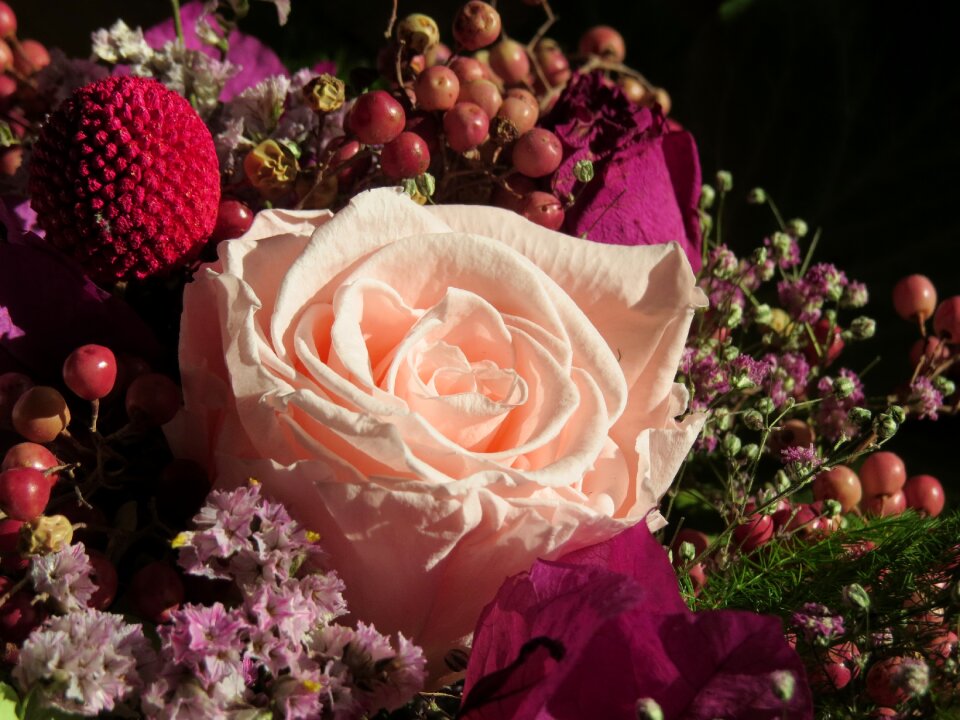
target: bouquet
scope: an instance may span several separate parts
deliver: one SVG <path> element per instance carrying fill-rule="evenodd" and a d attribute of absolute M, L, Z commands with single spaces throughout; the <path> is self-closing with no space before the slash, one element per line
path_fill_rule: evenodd
<path fill-rule="evenodd" d="M 636 719 L 946 717 L 957 709 L 957 517 L 939 480 L 884 447 L 905 423 L 931 422 L 960 408 L 954 380 L 960 331 L 960 295 L 941 300 L 929 278 L 908 274 L 891 291 L 896 311 L 918 331 L 910 373 L 899 388 L 866 390 L 868 367 L 847 367 L 846 346 L 873 341 L 867 286 L 816 255 L 820 232 L 785 216 L 763 188 L 740 193 L 723 169 L 704 184 L 695 139 L 671 114 L 670 95 L 627 64 L 624 38 L 612 26 L 591 27 L 572 51 L 547 37 L 557 18 L 547 0 L 526 2 L 543 22 L 527 43 L 509 36 L 495 4 L 468 0 L 444 30 L 430 15 L 391 13 L 383 50 L 370 67 L 343 68 L 328 59 L 290 73 L 274 51 L 243 31 L 248 1 L 172 2 L 170 20 L 145 31 L 121 20 L 92 34 L 90 56 L 76 59 L 20 34 L 14 7 L 0 1 L 0 162 L 5 238 L 0 244 L 0 717 Z M 734 247 L 725 207 L 749 205 L 767 227 L 751 248 Z M 269 0 L 281 25 L 298 11 L 288 0 Z"/>

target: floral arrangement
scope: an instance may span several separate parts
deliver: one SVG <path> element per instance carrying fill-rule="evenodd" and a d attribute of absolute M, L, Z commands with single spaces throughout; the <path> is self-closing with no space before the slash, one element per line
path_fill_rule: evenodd
<path fill-rule="evenodd" d="M 624 38 L 610 26 L 591 28 L 570 55 L 546 36 L 556 18 L 547 0 L 527 1 L 544 22 L 527 44 L 506 36 L 495 5 L 471 0 L 457 10 L 449 38 L 428 15 L 393 16 L 377 66 L 342 73 L 329 61 L 290 74 L 274 52 L 242 30 L 248 2 L 173 2 L 170 21 L 144 31 L 120 21 L 93 34 L 90 57 L 77 59 L 18 35 L 16 11 L 0 1 L 0 185 L 5 236 L 0 247 L 0 717 L 507 719 L 584 717 L 661 719 L 947 717 L 957 712 L 957 514 L 948 512 L 942 483 L 883 447 L 904 423 L 929 422 L 960 408 L 954 380 L 960 331 L 960 296 L 941 301 L 924 275 L 908 275 L 892 289 L 895 310 L 919 329 L 911 376 L 889 393 L 864 387 L 869 367 L 844 368 L 846 346 L 874 337 L 867 287 L 815 255 L 819 236 L 800 219 L 787 220 L 762 188 L 738 197 L 729 172 L 704 185 L 693 136 L 669 116 L 670 96 L 627 65 Z M 769 230 L 753 250 L 733 249 L 723 208 L 742 200 L 770 213 Z M 287 0 L 271 0 L 281 24 L 297 9 Z"/>

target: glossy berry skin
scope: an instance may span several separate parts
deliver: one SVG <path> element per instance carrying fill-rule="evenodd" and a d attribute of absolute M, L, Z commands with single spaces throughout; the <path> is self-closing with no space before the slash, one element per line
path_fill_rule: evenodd
<path fill-rule="evenodd" d="M 906 470 L 902 459 L 894 453 L 887 451 L 879 451 L 868 456 L 861 466 L 859 474 L 864 496 L 869 497 L 879 495 L 890 495 L 902 489 L 906 480 Z"/>
<path fill-rule="evenodd" d="M 7 38 L 15 36 L 17 28 L 17 20 L 16 15 L 8 3 L 0 1 L 0 37 Z"/>
<path fill-rule="evenodd" d="M 933 315 L 937 302 L 937 292 L 931 280 L 925 276 L 918 274 L 914 274 L 905 277 L 898 281 L 894 287 L 892 293 L 893 304 L 898 315 L 904 319 L 914 321 L 919 320 L 924 321 Z"/>
<path fill-rule="evenodd" d="M 26 391 L 18 400 L 13 408 L 12 419 L 14 429 L 26 439 L 36 443 L 45 443 L 53 441 L 69 424 L 71 415 L 66 402 L 61 394 L 53 388 L 45 386 L 35 386 Z"/>
<path fill-rule="evenodd" d="M 26 522 L 33 520 L 42 514 L 49 502 L 51 486 L 49 481 L 42 472 L 33 468 L 11 468 L 0 473 L 0 508 L 8 517 Z"/>
<path fill-rule="evenodd" d="M 536 191 L 529 194 L 524 201 L 520 213 L 527 219 L 550 230 L 559 230 L 563 223 L 565 214 L 562 205 L 557 197 L 549 193 Z"/>
<path fill-rule="evenodd" d="M 945 338 L 949 343 L 953 344 L 960 343 L 960 296 L 953 296 L 941 302 L 937 308 L 934 317 L 934 329 L 936 334 Z"/>
<path fill-rule="evenodd" d="M 812 489 L 814 499 L 822 501 L 828 499 L 834 500 L 840 503 L 842 511 L 847 512 L 854 508 L 860 501 L 863 493 L 860 479 L 852 469 L 844 465 L 839 465 L 816 475 Z"/>
<path fill-rule="evenodd" d="M 115 599 L 118 587 L 118 574 L 116 568 L 106 555 L 97 550 L 87 549 L 86 551 L 93 570 L 90 578 L 96 586 L 96 589 L 88 601 L 88 607 L 103 611 L 107 610 Z"/>
<path fill-rule="evenodd" d="M 733 534 L 736 545 L 744 552 L 748 553 L 771 540 L 775 531 L 773 519 L 769 515 L 755 514 L 743 520 L 744 522 L 736 527 Z"/>
<path fill-rule="evenodd" d="M 402 132 L 398 137 L 383 146 L 381 154 L 381 169 L 387 177 L 396 180 L 415 177 L 426 172 L 430 164 L 430 154 L 426 141 L 417 134 L 410 132 Z"/>
<path fill-rule="evenodd" d="M 943 486 L 937 478 L 929 475 L 917 475 L 908 478 L 904 486 L 903 491 L 906 498 L 907 506 L 932 517 L 936 517 L 943 511 L 945 504 L 945 498 Z"/>
<path fill-rule="evenodd" d="M 625 43 L 621 34 L 613 28 L 608 26 L 596 26 L 585 32 L 581 37 L 579 43 L 579 51 L 582 56 L 597 55 L 621 63 L 625 58 Z"/>
<path fill-rule="evenodd" d="M 866 678 L 866 691 L 868 696 L 879 705 L 894 707 L 908 699 L 908 692 L 897 681 L 898 670 L 903 663 L 903 657 L 890 657 L 879 660 L 871 667 Z"/>
<path fill-rule="evenodd" d="M 477 104 L 466 102 L 459 102 L 456 106 L 445 114 L 443 120 L 443 125 L 448 146 L 456 152 L 465 152 L 479 146 L 487 136 L 489 131 L 489 117 Z"/>
<path fill-rule="evenodd" d="M 530 104 L 523 99 L 516 97 L 507 97 L 503 101 L 497 113 L 498 117 L 510 121 L 517 130 L 518 134 L 522 135 L 534 128 L 538 118 L 538 112 L 536 108 L 531 108 Z"/>
<path fill-rule="evenodd" d="M 516 84 L 524 82 L 530 73 L 530 60 L 526 52 L 526 48 L 521 43 L 508 39 L 503 39 L 491 48 L 489 54 L 489 63 L 492 70 L 508 84 Z"/>
<path fill-rule="evenodd" d="M 482 79 L 472 80 L 461 85 L 457 103 L 467 102 L 476 104 L 491 118 L 496 115 L 503 102 L 502 96 L 495 84 L 489 80 Z"/>
<path fill-rule="evenodd" d="M 345 118 L 345 127 L 363 143 L 369 145 L 382 145 L 396 138 L 403 130 L 405 123 L 405 113 L 400 103 L 385 91 L 375 90 L 359 96 Z"/>
<path fill-rule="evenodd" d="M 439 65 L 428 68 L 418 76 L 415 85 L 415 91 L 418 105 L 421 109 L 431 111 L 445 111 L 451 109 L 456 103 L 460 90 L 460 81 L 455 72 L 446 66 Z"/>
<path fill-rule="evenodd" d="M 185 599 L 185 588 L 179 575 L 169 564 L 156 560 L 139 569 L 132 578 L 130 589 L 130 599 L 139 615 L 153 622 L 160 623 L 169 619 L 171 611 L 176 610 Z"/>
<path fill-rule="evenodd" d="M 29 564 L 29 559 L 21 555 L 19 551 L 20 537 L 20 530 L 25 522 L 9 518 L 5 518 L 0 521 L 0 569 L 7 573 L 16 573 L 25 570 Z"/>
<path fill-rule="evenodd" d="M 900 514 L 906 509 L 907 505 L 905 493 L 901 490 L 898 490 L 893 493 L 881 495 L 873 495 L 865 498 L 861 503 L 861 508 L 865 514 L 881 517 L 887 517 Z"/>
<path fill-rule="evenodd" d="M 501 19 L 497 10 L 487 3 L 480 0 L 471 0 L 461 7 L 454 19 L 453 28 L 453 35 L 458 44 L 468 51 L 474 51 L 492 44 L 500 34 L 501 28 Z"/>
<path fill-rule="evenodd" d="M 12 412 L 16 403 L 23 394 L 34 385 L 32 380 L 24 374 L 16 372 L 0 373 L 0 428 L 12 429 Z"/>
<path fill-rule="evenodd" d="M 223 199 L 220 203 L 216 222 L 210 238 L 211 241 L 216 242 L 240 237 L 248 231 L 254 221 L 255 213 L 244 203 L 238 200 L 230 199 Z"/>
<path fill-rule="evenodd" d="M 91 401 L 105 397 L 113 388 L 117 375 L 117 364 L 115 355 L 109 348 L 94 344 L 88 344 L 75 349 L 66 359 L 63 368 L 63 379 L 68 388 L 80 398 Z"/>
<path fill-rule="evenodd" d="M 159 373 L 147 373 L 136 378 L 128 387 L 125 399 L 126 412 L 131 422 L 140 427 L 155 427 L 165 424 L 174 418 L 180 407 L 180 388 L 169 378 Z"/>
<path fill-rule="evenodd" d="M 372 163 L 372 157 L 369 155 L 353 160 L 362 150 L 362 146 L 360 142 L 347 136 L 339 136 L 332 139 L 325 148 L 323 154 L 323 160 L 328 166 L 336 171 L 336 176 L 340 187 L 345 189 L 352 185 L 356 180 L 365 175 Z"/>
<path fill-rule="evenodd" d="M 550 131 L 540 128 L 534 128 L 520 137 L 515 144 L 512 157 L 513 163 L 517 170 L 528 177 L 537 178 L 546 176 L 554 172 L 559 166 L 563 156 L 562 146 L 558 137 Z"/>
<path fill-rule="evenodd" d="M 0 471 L 18 467 L 30 467 L 43 472 L 61 464 L 57 457 L 45 447 L 36 443 L 24 442 L 12 446 L 6 453 L 0 466 Z M 55 485 L 59 478 L 58 474 L 45 474 L 51 485 Z"/>

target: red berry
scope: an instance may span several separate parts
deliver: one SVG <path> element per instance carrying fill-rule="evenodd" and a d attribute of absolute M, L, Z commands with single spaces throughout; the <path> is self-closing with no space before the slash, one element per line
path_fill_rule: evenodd
<path fill-rule="evenodd" d="M 942 511 L 945 505 L 945 497 L 943 487 L 938 479 L 929 475 L 919 475 L 908 478 L 903 488 L 904 494 L 906 498 L 907 506 L 924 513 L 931 517 L 937 517 Z"/>
<path fill-rule="evenodd" d="M 455 72 L 448 67 L 437 65 L 428 68 L 418 76 L 415 85 L 415 90 L 418 104 L 422 109 L 430 111 L 445 111 L 451 109 L 456 103 L 460 90 L 460 82 Z"/>
<path fill-rule="evenodd" d="M 30 521 L 41 515 L 45 509 L 50 499 L 51 484 L 41 471 L 31 468 L 13 468 L 0 472 L 0 509 L 8 516 L 14 519 L 25 521 Z"/>
<path fill-rule="evenodd" d="M 36 386 L 27 390 L 17 401 L 13 408 L 12 419 L 14 428 L 26 439 L 38 443 L 52 442 L 70 423 L 70 411 L 62 395 L 53 388 L 45 386 Z"/>
<path fill-rule="evenodd" d="M 375 90 L 359 96 L 346 116 L 345 125 L 362 143 L 369 145 L 381 145 L 394 139 L 403 131 L 405 120 L 405 113 L 400 103 L 385 91 Z"/>
<path fill-rule="evenodd" d="M 45 613 L 42 604 L 34 604 L 32 596 L 23 589 L 13 594 L 0 608 L 0 639 L 11 643 L 18 644 L 24 640 L 45 618 Z M 6 594 L 13 587 L 13 581 L 5 577 L 0 577 L 0 595 Z"/>
<path fill-rule="evenodd" d="M 523 214 L 523 208 L 529 194 L 536 191 L 536 185 L 534 181 L 518 173 L 513 173 L 503 180 L 502 185 L 498 184 L 495 188 L 492 198 L 492 203 L 496 206 L 511 210 L 519 214 Z"/>
<path fill-rule="evenodd" d="M 2 151 L 0 154 L 0 175 L 11 177 L 16 174 L 23 162 L 23 150 L 21 146 L 15 146 Z"/>
<path fill-rule="evenodd" d="M 896 312 L 905 320 L 924 321 L 932 315 L 936 307 L 937 295 L 934 285 L 927 277 L 919 274 L 914 274 L 905 277 L 898 281 L 893 289 L 892 297 Z"/>
<path fill-rule="evenodd" d="M 482 63 L 473 58 L 462 56 L 457 56 L 451 62 L 449 67 L 456 75 L 461 85 L 463 85 L 471 81 L 484 78 L 484 71 Z"/>
<path fill-rule="evenodd" d="M 0 72 L 5 72 L 11 69 L 14 65 L 14 57 L 9 45 L 5 40 L 0 39 Z"/>
<path fill-rule="evenodd" d="M 117 363 L 114 354 L 110 349 L 100 345 L 88 344 L 75 349 L 67 358 L 63 367 L 64 382 L 70 390 L 80 398 L 90 401 L 105 397 L 114 386 L 117 374 Z"/>
<path fill-rule="evenodd" d="M 910 365 L 915 368 L 923 358 L 927 367 L 935 367 L 950 357 L 950 349 L 945 341 L 938 337 L 928 336 L 929 337 L 918 339 L 912 346 L 909 355 Z"/>
<path fill-rule="evenodd" d="M 762 514 L 755 514 L 745 519 L 743 523 L 737 526 L 734 531 L 734 540 L 739 548 L 748 553 L 772 539 L 775 528 L 771 516 Z"/>
<path fill-rule="evenodd" d="M 396 180 L 418 176 L 426 172 L 430 164 L 430 153 L 426 142 L 419 135 L 412 132 L 402 132 L 398 137 L 383 146 L 381 154 L 381 169 L 387 177 Z"/>
<path fill-rule="evenodd" d="M 216 223 L 210 237 L 212 241 L 217 242 L 240 237 L 248 231 L 254 220 L 255 214 L 246 204 L 238 200 L 230 199 L 223 199 L 220 203 Z"/>
<path fill-rule="evenodd" d="M 859 667 L 857 662 L 861 653 L 854 643 L 846 642 L 829 648 L 818 664 L 811 668 L 809 679 L 813 688 L 820 692 L 829 692 L 839 690 L 846 686 L 852 678 L 859 674 Z"/>
<path fill-rule="evenodd" d="M 525 46 L 511 39 L 503 39 L 491 48 L 489 52 L 489 63 L 492 70 L 508 84 L 518 84 L 524 82 L 530 73 L 530 60 L 526 52 Z"/>
<path fill-rule="evenodd" d="M 688 574 L 694 589 L 695 594 L 699 594 L 707 582 L 707 577 L 704 568 L 702 564 L 697 563 L 691 567 Z"/>
<path fill-rule="evenodd" d="M 553 132 L 540 128 L 534 128 L 523 135 L 518 139 L 513 149 L 512 161 L 517 170 L 528 177 L 537 178 L 547 176 L 556 170 L 563 158 L 563 150 L 560 140 Z"/>
<path fill-rule="evenodd" d="M 46 474 L 45 471 L 61 464 L 57 457 L 49 450 L 42 445 L 30 442 L 24 442 L 12 446 L 5 455 L 0 467 L 0 471 L 18 467 L 31 467 L 44 473 L 52 487 L 59 479 L 58 473 Z"/>
<path fill-rule="evenodd" d="M 0 568 L 8 573 L 17 573 L 26 569 L 29 564 L 29 559 L 20 554 L 20 530 L 25 522 L 9 518 L 5 518 L 0 521 Z"/>
<path fill-rule="evenodd" d="M 934 317 L 934 327 L 936 334 L 942 336 L 950 343 L 956 343 L 960 342 L 960 296 L 954 296 L 941 302 L 937 308 Z"/>
<path fill-rule="evenodd" d="M 817 354 L 817 347 L 810 341 L 804 347 L 804 353 L 806 358 L 811 365 L 822 365 L 826 367 L 833 363 L 844 349 L 844 343 L 841 337 L 841 328 L 833 323 L 832 338 L 828 341 L 831 330 L 831 322 L 826 318 L 822 318 L 813 327 L 814 335 L 819 346 L 821 355 Z"/>
<path fill-rule="evenodd" d="M 860 501 L 862 496 L 862 487 L 858 476 L 852 469 L 844 465 L 839 465 L 816 475 L 812 488 L 814 500 L 823 500 L 830 499 L 839 502 L 843 512 L 847 512 L 854 508 Z"/>
<path fill-rule="evenodd" d="M 8 75 L 0 75 L 0 101 L 7 101 L 18 91 L 18 85 L 16 80 Z"/>
<path fill-rule="evenodd" d="M 904 463 L 898 455 L 888 451 L 879 451 L 868 456 L 861 466 L 859 474 L 865 496 L 890 495 L 902 489 L 906 480 L 906 472 Z"/>
<path fill-rule="evenodd" d="M 452 109 L 444 114 L 443 123 L 447 144 L 457 152 L 465 152 L 479 146 L 487 136 L 489 129 L 489 117 L 477 104 L 466 102 L 459 103 Z"/>
<path fill-rule="evenodd" d="M 496 115 L 503 102 L 502 95 L 494 83 L 486 79 L 477 79 L 461 84 L 457 103 L 467 102 L 476 104 L 491 118 Z"/>
<path fill-rule="evenodd" d="M 152 622 L 163 622 L 168 620 L 172 611 L 176 610 L 184 600 L 185 594 L 184 585 L 177 571 L 168 564 L 160 561 L 155 561 L 139 569 L 133 576 L 130 589 L 131 601 L 138 614 Z"/>
<path fill-rule="evenodd" d="M 125 400 L 126 411 L 131 423 L 141 427 L 162 426 L 174 418 L 180 407 L 180 388 L 169 378 L 159 373 L 147 373 L 136 378 L 128 387 Z"/>
<path fill-rule="evenodd" d="M 529 220 L 550 230 L 559 230 L 563 223 L 565 214 L 560 200 L 552 194 L 538 191 L 528 194 L 521 207 L 520 213 Z"/>
<path fill-rule="evenodd" d="M 866 691 L 868 696 L 879 705 L 888 706 L 896 706 L 908 699 L 909 694 L 900 679 L 900 673 L 904 658 L 900 657 L 889 657 L 876 662 L 870 669 L 866 678 Z"/>
<path fill-rule="evenodd" d="M 17 28 L 17 17 L 10 5 L 5 2 L 0 1 L 0 37 L 7 38 L 15 36 Z"/>
<path fill-rule="evenodd" d="M 360 142 L 347 136 L 339 136 L 334 138 L 327 144 L 323 154 L 324 161 L 328 166 L 336 171 L 336 176 L 340 187 L 347 188 L 367 172 L 372 162 L 372 158 L 369 154 L 357 160 L 352 159 L 362 151 L 362 146 Z"/>
<path fill-rule="evenodd" d="M 25 75 L 30 75 L 37 72 L 45 67 L 49 64 L 51 59 L 49 53 L 43 44 L 38 41 L 31 39 L 26 39 L 21 41 L 14 58 L 14 66 L 17 71 Z"/>
<path fill-rule="evenodd" d="M 898 490 L 891 494 L 873 495 L 865 498 L 861 503 L 861 508 L 865 514 L 882 517 L 886 517 L 900 514 L 906 509 L 907 505 L 905 494 L 902 490 Z"/>
<path fill-rule="evenodd" d="M 569 61 L 560 48 L 554 41 L 546 39 L 540 41 L 537 45 L 535 51 L 538 62 L 544 75 L 549 83 L 555 86 L 565 84 L 572 75 Z"/>
<path fill-rule="evenodd" d="M 597 26 L 590 29 L 581 36 L 579 43 L 579 51 L 581 55 L 597 55 L 621 63 L 625 58 L 625 44 L 622 35 L 612 27 L 606 26 Z"/>
<path fill-rule="evenodd" d="M 12 412 L 16 403 L 23 394 L 34 385 L 32 380 L 24 374 L 16 372 L 0 373 L 0 429 L 12 429 Z"/>
<path fill-rule="evenodd" d="M 103 611 L 107 610 L 115 598 L 118 587 L 118 575 L 115 567 L 105 554 L 97 550 L 87 549 L 86 551 L 91 565 L 93 569 L 90 578 L 97 588 L 88 601 L 88 607 Z"/>
<path fill-rule="evenodd" d="M 794 533 L 801 537 L 808 539 L 819 535 L 824 529 L 824 519 L 810 504 L 799 504 L 791 509 L 778 510 L 774 518 L 775 525 L 782 525 L 785 532 Z M 780 517 L 776 517 L 781 513 L 784 514 Z"/>
<path fill-rule="evenodd" d="M 644 84 L 635 78 L 624 75 L 617 81 L 620 88 L 629 100 L 637 104 L 644 104 L 650 97 L 650 92 Z"/>
<path fill-rule="evenodd" d="M 533 129 L 536 124 L 538 117 L 538 111 L 535 107 L 531 108 L 530 104 L 524 99 L 517 97 L 507 97 L 502 103 L 497 113 L 497 116 L 510 122 L 517 130 L 519 135 L 522 135 Z"/>
<path fill-rule="evenodd" d="M 471 0 L 459 9 L 453 24 L 453 35 L 457 42 L 465 49 L 471 51 L 477 50 L 493 43 L 501 33 L 501 20 L 497 11 L 489 4 L 480 0 Z"/>
<path fill-rule="evenodd" d="M 699 531 L 687 528 L 682 528 L 676 535 L 673 541 L 672 547 L 673 553 L 673 564 L 678 566 L 684 562 L 679 554 L 680 547 L 685 542 L 690 543 L 694 549 L 694 558 L 696 558 L 705 551 L 709 544 L 709 537 L 705 534 Z"/>
<path fill-rule="evenodd" d="M 427 49 L 424 54 L 425 59 L 428 67 L 445 65 L 452 55 L 452 51 L 448 46 L 443 43 L 439 43 Z"/>

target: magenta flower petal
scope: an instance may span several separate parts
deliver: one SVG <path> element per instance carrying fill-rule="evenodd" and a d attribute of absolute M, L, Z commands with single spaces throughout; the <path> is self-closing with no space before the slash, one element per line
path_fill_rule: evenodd
<path fill-rule="evenodd" d="M 780 717 L 787 708 L 792 718 L 812 718 L 812 702 L 801 660 L 785 640 L 779 619 L 736 611 L 690 613 L 680 597 L 674 573 L 664 551 L 642 523 L 609 541 L 568 555 L 555 562 L 538 561 L 529 572 L 509 578 L 478 621 L 464 691 L 463 717 L 471 720 L 574 719 L 588 717 L 635 719 L 637 699 L 653 698 L 669 720 L 709 720 L 716 717 L 756 720 Z M 785 703 L 775 695 L 772 672 L 791 671 L 796 681 L 794 695 Z"/>
<path fill-rule="evenodd" d="M 228 101 L 245 89 L 271 76 L 287 74 L 287 70 L 277 55 L 268 47 L 253 36 L 234 30 L 229 37 L 229 49 L 226 59 L 241 68 L 240 72 L 229 80 L 221 94 L 221 100 Z M 196 22 L 204 12 L 204 2 L 195 1 L 181 5 L 181 15 L 185 44 L 188 48 L 201 50 L 210 57 L 218 57 L 218 52 L 213 48 L 203 43 L 197 35 L 195 29 Z M 144 36 L 148 44 L 155 48 L 161 48 L 166 42 L 176 40 L 176 35 L 173 19 L 169 18 L 145 31 Z"/>

